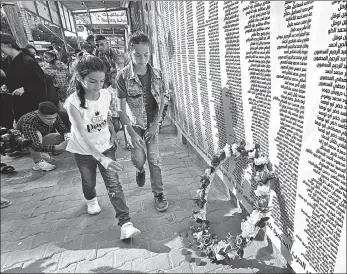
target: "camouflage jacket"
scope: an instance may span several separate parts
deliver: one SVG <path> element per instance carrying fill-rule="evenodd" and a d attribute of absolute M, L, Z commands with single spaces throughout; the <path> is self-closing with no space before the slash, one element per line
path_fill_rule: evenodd
<path fill-rule="evenodd" d="M 126 67 L 121 70 L 122 75 L 125 83 L 127 94 L 126 100 L 132 114 L 132 125 L 139 127 L 143 129 L 147 129 L 147 115 L 146 108 L 144 100 L 144 93 L 146 92 L 133 68 L 133 64 L 131 61 Z M 158 69 L 152 67 L 148 65 L 151 78 L 151 92 L 156 101 L 159 111 L 161 104 L 161 95 L 165 96 L 165 87 L 163 79 L 162 72 Z M 154 122 L 158 117 L 158 112 L 154 118 Z"/>

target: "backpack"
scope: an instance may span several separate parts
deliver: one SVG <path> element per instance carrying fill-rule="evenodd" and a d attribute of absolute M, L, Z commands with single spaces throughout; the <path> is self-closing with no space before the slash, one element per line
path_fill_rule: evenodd
<path fill-rule="evenodd" d="M 58 105 L 59 101 L 58 96 L 58 88 L 54 86 L 53 81 L 53 77 L 45 73 L 46 85 L 46 91 L 47 89 L 46 96 L 46 100 L 49 101 L 53 102 L 54 104 Z"/>

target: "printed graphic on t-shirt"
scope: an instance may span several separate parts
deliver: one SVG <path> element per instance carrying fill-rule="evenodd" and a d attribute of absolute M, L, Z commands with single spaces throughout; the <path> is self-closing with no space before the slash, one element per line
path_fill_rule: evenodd
<path fill-rule="evenodd" d="M 100 131 L 106 127 L 107 121 L 107 120 L 103 118 L 103 115 L 100 115 L 100 111 L 95 111 L 95 117 L 94 115 L 91 119 L 90 118 L 91 122 L 90 124 L 87 124 L 87 130 L 90 134 L 91 133 L 95 132 Z"/>

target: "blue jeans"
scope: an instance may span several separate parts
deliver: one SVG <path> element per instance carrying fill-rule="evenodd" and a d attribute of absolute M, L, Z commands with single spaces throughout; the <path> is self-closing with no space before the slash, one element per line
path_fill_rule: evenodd
<path fill-rule="evenodd" d="M 37 136 L 38 134 L 39 139 L 43 145 L 57 145 L 63 142 L 65 138 L 58 133 L 50 133 L 43 137 L 42 136 L 41 132 L 37 131 Z M 42 159 L 41 152 L 35 151 L 31 148 L 29 148 L 29 150 L 31 154 L 31 156 L 35 164 L 41 161 Z"/>
<path fill-rule="evenodd" d="M 125 143 L 127 146 L 128 142 L 127 138 L 124 127 L 119 117 L 112 117 L 112 123 L 114 127 L 116 133 L 118 133 L 122 128 L 123 126 L 124 136 Z"/>
<path fill-rule="evenodd" d="M 151 140 L 150 142 L 146 142 L 147 153 L 147 157 L 144 149 L 140 148 L 131 148 L 131 158 L 134 166 L 139 170 L 143 170 L 144 165 L 147 158 L 150 172 L 151 184 L 152 192 L 156 195 L 163 193 L 163 186 L 161 170 L 161 161 L 159 152 L 158 131 L 155 136 Z M 134 131 L 144 140 L 144 136 L 145 130 L 138 127 L 133 127 Z"/>
<path fill-rule="evenodd" d="M 119 181 L 119 177 L 117 173 L 113 171 L 105 169 L 94 157 L 90 155 L 86 155 L 74 154 L 74 157 L 82 177 L 82 188 L 84 196 L 88 201 L 96 197 L 96 192 L 95 188 L 96 184 L 96 169 L 98 165 L 101 174 L 104 180 L 105 185 L 111 202 L 116 212 L 116 217 L 118 220 L 118 225 L 121 226 L 125 223 L 130 221 L 129 209 L 126 203 L 124 194 L 122 188 L 122 186 Z M 117 149 L 113 147 L 102 153 L 113 160 L 116 160 L 115 153 Z"/>

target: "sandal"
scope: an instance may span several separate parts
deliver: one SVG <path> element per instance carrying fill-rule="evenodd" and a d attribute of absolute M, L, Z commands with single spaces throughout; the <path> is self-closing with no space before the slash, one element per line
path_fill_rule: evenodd
<path fill-rule="evenodd" d="M 12 202 L 6 199 L 2 198 L 1 199 L 1 209 L 4 208 L 5 208 L 11 205 L 12 203 Z"/>
<path fill-rule="evenodd" d="M 15 170 L 15 168 L 11 166 L 7 166 L 6 164 L 2 163 L 1 162 L 0 172 L 3 174 L 9 174 L 14 172 Z"/>

